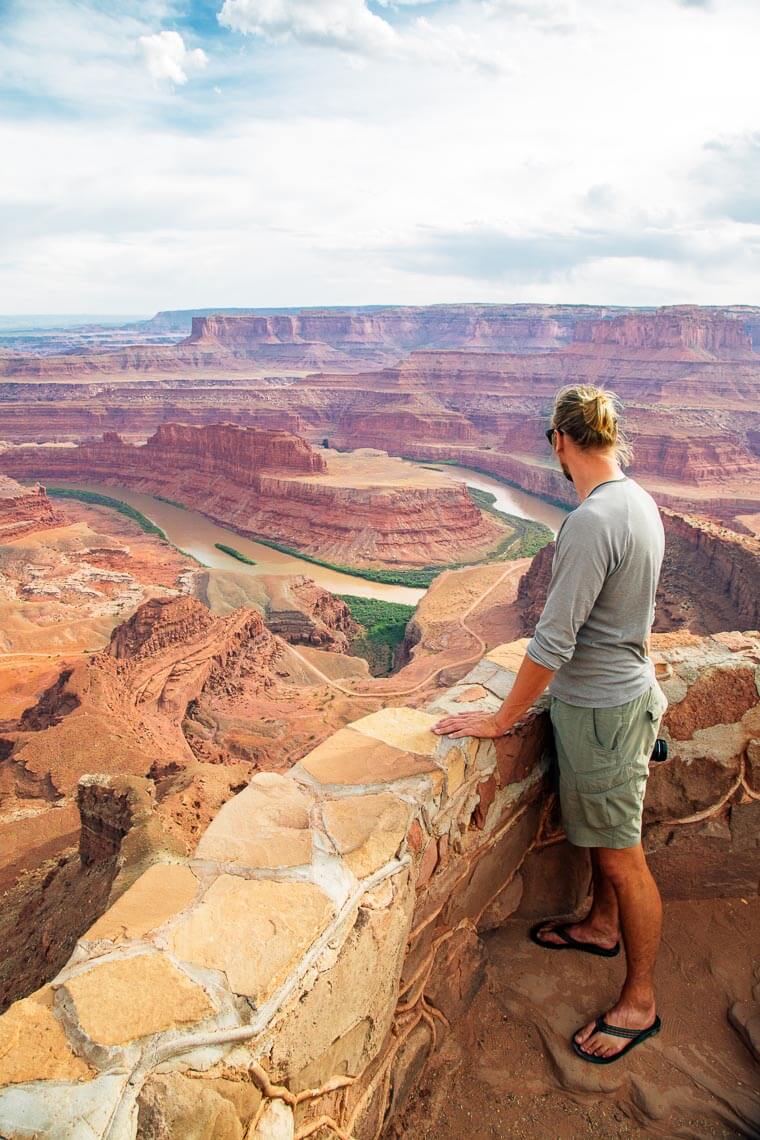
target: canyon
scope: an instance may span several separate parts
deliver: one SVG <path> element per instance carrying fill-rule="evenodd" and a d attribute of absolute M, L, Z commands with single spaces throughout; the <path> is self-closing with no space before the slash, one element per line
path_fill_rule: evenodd
<path fill-rule="evenodd" d="M 53 331 L 0 345 L 0 931 L 5 949 L 0 981 L 0 1134 L 12 1139 L 187 1140 L 252 1140 L 530 1135 L 594 1130 L 598 1135 L 753 1135 L 760 1122 L 755 1084 L 760 996 L 751 960 L 760 929 L 760 411 L 760 310 L 745 306 L 644 308 L 545 305 L 442 305 L 170 312 L 117 329 Z M 622 1073 L 601 1082 L 568 1052 L 567 1037 L 616 976 L 539 959 L 524 933 L 531 920 L 585 905 L 590 868 L 563 837 L 550 770 L 554 748 L 544 698 L 498 741 L 439 739 L 430 726 L 445 712 L 494 709 L 511 688 L 550 583 L 553 544 L 520 548 L 520 519 L 497 514 L 452 474 L 457 464 L 572 508 L 575 492 L 552 460 L 544 435 L 555 389 L 578 379 L 617 391 L 635 453 L 630 473 L 655 495 L 667 534 L 651 651 L 669 706 L 661 728 L 671 759 L 651 769 L 645 808 L 645 849 L 666 901 L 666 943 L 660 967 L 667 1031 Z M 108 505 L 56 497 L 56 483 L 139 492 L 321 561 L 397 574 L 433 567 L 386 677 L 351 652 L 363 633 L 347 603 L 302 573 L 252 572 L 233 559 L 207 566 Z"/>
<path fill-rule="evenodd" d="M 381 448 L 393 455 L 456 462 L 511 481 L 526 490 L 571 505 L 573 493 L 549 459 L 543 434 L 556 388 L 570 381 L 601 383 L 617 392 L 626 405 L 625 426 L 635 448 L 631 471 L 665 506 L 731 523 L 739 513 L 754 514 L 760 509 L 760 466 L 756 442 L 760 396 L 760 310 L 739 306 L 623 310 L 577 306 L 443 306 L 416 309 L 334 310 L 194 317 L 189 338 L 161 347 L 161 367 L 151 365 L 151 349 L 136 345 L 126 353 L 21 354 L 4 358 L 0 388 L 0 439 L 12 443 L 83 441 L 111 430 L 138 441 L 168 421 L 206 426 L 228 419 L 240 425 L 291 431 L 316 444 L 326 438 L 340 449 Z"/>
<path fill-rule="evenodd" d="M 390 565 L 408 568 L 478 559 L 496 550 L 515 532 L 507 524 L 479 510 L 465 488 L 445 476 L 378 453 L 357 451 L 348 455 L 316 450 L 290 432 L 258 428 L 241 428 L 228 424 L 198 428 L 166 423 L 143 445 L 129 445 L 116 433 L 106 432 L 101 441 L 70 447 L 14 447 L 0 453 L 0 471 L 13 472 L 17 477 L 91 481 L 128 486 L 168 496 L 246 534 L 272 540 L 341 565 L 382 568 Z"/>

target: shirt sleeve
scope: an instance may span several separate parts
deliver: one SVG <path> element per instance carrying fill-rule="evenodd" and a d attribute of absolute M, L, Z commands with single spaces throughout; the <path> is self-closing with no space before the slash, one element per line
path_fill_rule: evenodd
<path fill-rule="evenodd" d="M 551 579 L 546 602 L 533 636 L 526 649 L 526 653 L 535 663 L 555 671 L 572 658 L 575 648 L 578 631 L 587 619 L 611 569 L 612 558 L 608 538 L 598 520 L 568 515 L 557 538 Z"/>

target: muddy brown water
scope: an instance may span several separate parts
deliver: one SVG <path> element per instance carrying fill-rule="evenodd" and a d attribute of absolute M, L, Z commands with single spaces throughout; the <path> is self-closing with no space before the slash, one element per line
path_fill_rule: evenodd
<path fill-rule="evenodd" d="M 257 575 L 286 574 L 306 574 L 329 591 L 416 605 L 426 590 L 375 582 L 347 573 L 332 570 L 293 555 L 281 552 L 220 525 L 198 511 L 180 508 L 148 494 L 110 483 L 50 480 L 51 484 L 91 491 L 123 501 L 138 510 L 163 531 L 172 544 L 196 558 L 207 567 Z M 496 496 L 495 507 L 508 513 L 544 522 L 555 534 L 566 512 L 542 499 L 465 468 L 444 466 L 442 472 L 473 487 L 490 492 Z M 255 565 L 248 565 L 217 549 L 215 543 L 227 544 L 255 561 Z"/>

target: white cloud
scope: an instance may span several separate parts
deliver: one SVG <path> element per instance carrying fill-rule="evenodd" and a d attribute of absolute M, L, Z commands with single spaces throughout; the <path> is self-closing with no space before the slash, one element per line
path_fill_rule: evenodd
<path fill-rule="evenodd" d="M 255 0 L 262 31 L 254 31 L 249 3 L 248 39 L 219 30 L 203 41 L 210 63 L 195 83 L 148 83 L 135 43 L 178 18 L 171 0 L 93 0 L 14 0 L 16 15 L 0 36 L 0 69 L 19 93 L 0 121 L 0 152 L 5 158 L 0 188 L 0 311 L 129 311 L 208 305 L 334 304 L 466 300 L 630 303 L 760 301 L 760 140 L 757 133 L 756 45 L 760 36 L 760 7 L 755 0 L 722 0 L 705 13 L 658 0 L 460 0 L 401 9 L 336 0 Z M 358 18 L 339 43 L 326 13 L 340 9 Z M 489 53 L 516 66 L 488 72 L 483 62 Z M 328 48 L 338 49 L 363 67 L 342 67 Z M 381 25 L 378 40 L 361 15 L 362 7 Z M 481 66 L 460 66 L 469 50 Z"/>
<path fill-rule="evenodd" d="M 156 80 L 168 80 L 180 86 L 188 81 L 188 73 L 205 67 L 208 61 L 205 53 L 201 48 L 188 50 L 181 35 L 175 31 L 164 30 L 156 34 L 139 36 L 138 43 L 149 73 Z"/>
<path fill-rule="evenodd" d="M 502 65 L 499 56 L 486 44 L 469 34 L 459 25 L 434 23 L 421 16 L 400 30 L 370 10 L 364 0 L 225 0 L 218 16 L 220 23 L 234 31 L 262 37 L 272 42 L 295 42 L 312 47 L 334 48 L 354 57 L 402 59 L 457 66 L 463 65 L 496 72 Z M 414 4 L 420 0 L 403 0 Z M 394 8 L 396 3 L 383 5 Z"/>
<path fill-rule="evenodd" d="M 273 41 L 296 40 L 304 44 L 333 47 L 345 51 L 371 55 L 388 52 L 399 38 L 390 24 L 369 10 L 363 0 L 225 0 L 218 17 L 221 24 L 239 32 L 261 36 Z"/>

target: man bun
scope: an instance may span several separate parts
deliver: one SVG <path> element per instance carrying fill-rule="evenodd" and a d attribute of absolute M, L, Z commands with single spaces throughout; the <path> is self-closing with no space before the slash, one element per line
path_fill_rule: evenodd
<path fill-rule="evenodd" d="M 603 449 L 614 447 L 618 461 L 623 466 L 633 458 L 631 448 L 619 426 L 620 399 L 615 394 L 592 385 L 568 385 L 560 390 L 555 397 L 552 425 L 568 436 L 583 449 Z"/>
<path fill-rule="evenodd" d="M 599 438 L 600 442 L 603 440 L 612 445 L 617 439 L 617 412 L 611 394 L 600 391 L 593 396 L 582 401 L 581 409 L 584 420 L 587 425 Z"/>

